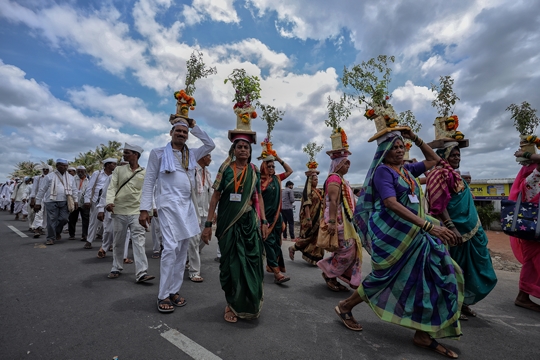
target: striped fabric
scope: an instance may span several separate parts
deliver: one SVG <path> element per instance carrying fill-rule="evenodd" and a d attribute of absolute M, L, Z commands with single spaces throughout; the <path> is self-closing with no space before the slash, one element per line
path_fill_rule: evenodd
<path fill-rule="evenodd" d="M 460 268 L 451 258 L 444 244 L 438 239 L 431 236 L 416 226 L 404 220 L 391 211 L 385 208 L 383 202 L 376 195 L 373 185 L 375 169 L 380 165 L 385 154 L 392 146 L 396 138 L 384 142 L 379 147 L 364 184 L 364 190 L 359 199 L 355 213 L 355 217 L 362 233 L 362 237 L 370 239 L 372 254 L 372 271 L 364 280 L 358 289 L 359 294 L 382 320 L 416 330 L 424 331 L 434 338 L 458 338 L 461 334 L 461 328 L 458 320 L 463 299 L 463 275 Z M 422 205 L 420 186 L 416 187 L 415 192 L 420 201 L 416 204 L 411 203 L 408 196 L 409 186 L 400 176 L 399 185 L 408 191 L 397 192 L 397 200 L 419 217 L 434 221 L 437 220 L 425 215 Z M 366 202 L 372 207 L 365 207 Z"/>
<path fill-rule="evenodd" d="M 460 174 L 455 171 L 445 160 L 441 160 L 436 168 L 429 172 L 427 176 L 427 180 L 426 191 L 430 206 L 430 212 L 435 215 L 439 215 L 446 209 L 451 198 L 451 193 L 457 193 L 463 190 L 464 186 Z"/>

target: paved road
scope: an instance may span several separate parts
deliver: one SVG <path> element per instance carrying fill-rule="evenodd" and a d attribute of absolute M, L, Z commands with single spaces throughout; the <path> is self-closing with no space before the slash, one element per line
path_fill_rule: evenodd
<path fill-rule="evenodd" d="M 332 308 L 347 294 L 332 292 L 326 288 L 319 271 L 299 259 L 286 262 L 291 281 L 281 286 L 273 284 L 271 274 L 265 275 L 265 301 L 260 319 L 229 324 L 223 320 L 224 296 L 219 284 L 219 265 L 215 261 L 216 241 L 203 250 L 202 259 L 204 283 L 193 283 L 186 279 L 181 292 L 189 303 L 172 314 L 158 314 L 155 303 L 158 287 L 157 279 L 151 284 L 135 284 L 132 265 L 126 265 L 123 276 L 113 281 L 107 278 L 112 262 L 110 252 L 104 260 L 96 258 L 97 248 L 84 251 L 82 241 L 62 240 L 55 245 L 46 247 L 31 237 L 20 237 L 7 226 L 13 226 L 23 232 L 28 229 L 26 223 L 12 221 L 13 216 L 0 211 L 0 300 L 0 359 L 112 359 L 116 356 L 120 359 L 273 359 L 442 359 L 443 357 L 411 345 L 413 331 L 380 321 L 364 303 L 354 310 L 354 314 L 364 327 L 362 332 L 348 331 L 339 321 Z M 444 341 L 464 359 L 540 359 L 540 314 L 514 307 L 513 300 L 516 293 L 519 274 L 500 271 L 497 288 L 483 301 L 474 307 L 480 316 L 462 324 L 464 335 L 460 341 Z M 159 260 L 149 259 L 150 273 L 159 277 Z M 364 261 L 363 272 L 369 272 L 369 261 Z M 148 235 L 147 254 L 151 255 L 151 241 Z M 284 243 L 284 250 L 291 243 Z"/>

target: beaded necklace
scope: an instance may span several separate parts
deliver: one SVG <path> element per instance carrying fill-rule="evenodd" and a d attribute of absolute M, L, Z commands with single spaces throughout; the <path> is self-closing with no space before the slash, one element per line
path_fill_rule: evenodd
<path fill-rule="evenodd" d="M 404 175 L 403 171 L 403 167 L 397 167 L 393 165 L 387 165 L 390 167 L 399 174 L 402 179 L 408 184 L 411 190 L 411 193 L 414 194 L 415 192 L 415 184 L 416 184 L 415 180 L 410 178 L 409 174 L 406 170 Z"/>

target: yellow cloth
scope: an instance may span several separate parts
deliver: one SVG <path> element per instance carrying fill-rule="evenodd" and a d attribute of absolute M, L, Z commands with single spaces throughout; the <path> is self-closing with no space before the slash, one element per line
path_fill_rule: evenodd
<path fill-rule="evenodd" d="M 140 212 L 140 203 L 145 174 L 146 174 L 146 170 L 140 167 L 132 171 L 128 163 L 127 165 L 119 166 L 113 171 L 111 180 L 107 190 L 106 204 L 114 204 L 114 214 L 123 215 L 138 215 Z M 128 183 L 123 186 L 117 194 L 118 189 L 129 179 L 130 179 L 135 172 L 138 172 Z"/>

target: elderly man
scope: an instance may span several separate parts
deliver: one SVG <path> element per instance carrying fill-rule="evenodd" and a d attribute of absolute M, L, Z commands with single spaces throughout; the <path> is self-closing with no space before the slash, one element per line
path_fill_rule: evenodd
<path fill-rule="evenodd" d="M 197 161 L 195 181 L 196 183 L 196 194 L 195 198 L 197 202 L 196 205 L 198 210 L 200 231 L 202 231 L 207 218 L 209 205 L 213 192 L 211 177 L 210 173 L 207 167 L 211 162 L 211 154 L 208 154 Z M 188 249 L 188 257 L 189 265 L 185 266 L 189 269 L 189 277 L 192 282 L 201 282 L 204 280 L 200 274 L 200 252 L 205 244 L 200 238 L 200 236 L 192 237 Z"/>
<path fill-rule="evenodd" d="M 14 188 L 13 192 L 11 196 L 11 201 L 14 205 L 14 209 L 13 213 L 15 214 L 15 220 L 19 220 L 19 213 L 23 216 L 21 220 L 26 220 L 27 215 L 25 215 L 25 210 L 24 208 L 26 203 L 26 199 L 24 197 L 26 186 L 27 188 L 29 178 L 25 177 L 23 182 L 18 182 Z"/>
<path fill-rule="evenodd" d="M 64 226 L 68 220 L 69 210 L 75 210 L 68 208 L 71 196 L 74 203 L 74 209 L 78 206 L 76 200 L 78 197 L 77 187 L 75 185 L 73 176 L 67 173 L 68 163 L 66 159 L 57 159 L 56 164 L 56 170 L 43 178 L 43 183 L 40 187 L 36 196 L 36 204 L 34 208 L 37 213 L 41 208 L 41 202 L 45 201 L 45 210 L 47 214 L 47 236 L 46 245 L 54 245 L 55 240 L 61 240 L 61 233 Z"/>
<path fill-rule="evenodd" d="M 81 216 L 82 226 L 82 232 L 81 241 L 86 241 L 88 232 L 89 224 L 89 217 L 90 209 L 80 205 L 77 209 L 70 213 L 68 221 L 69 240 L 75 240 L 75 236 L 76 224 L 78 220 L 79 215 Z M 81 165 L 76 168 L 76 175 L 74 178 L 75 183 L 79 195 L 77 200 L 78 204 L 82 204 L 85 202 L 84 198 L 88 183 L 89 182 L 85 167 Z"/>
<path fill-rule="evenodd" d="M 45 164 L 38 167 L 42 170 L 42 174 L 34 177 L 32 188 L 30 195 L 30 206 L 34 211 L 34 218 L 33 222 L 31 226 L 34 232 L 34 238 L 38 238 L 44 234 L 43 227 L 46 227 L 46 213 L 44 209 L 44 202 L 41 203 L 41 208 L 38 212 L 35 208 L 36 203 L 35 198 L 40 188 L 44 181 L 43 180 L 52 170 L 51 166 Z"/>
<path fill-rule="evenodd" d="M 214 143 L 207 134 L 196 125 L 194 120 L 189 121 L 177 118 L 178 122 L 174 124 L 170 132 L 172 139 L 165 147 L 157 148 L 152 150 L 149 157 L 147 175 L 145 179 L 141 204 L 139 222 L 147 228 L 150 219 L 148 212 L 153 210 L 152 201 L 155 195 L 156 207 L 161 229 L 163 250 L 161 257 L 160 282 L 157 303 L 158 311 L 166 313 L 174 311 L 174 306 L 183 306 L 187 303 L 179 294 L 183 279 L 188 247 L 191 241 L 195 241 L 200 233 L 198 213 L 195 196 L 196 192 L 195 173 L 197 161 L 211 152 L 215 147 Z M 189 149 L 186 144 L 190 128 L 193 135 L 202 141 L 203 146 L 195 149 Z"/>
<path fill-rule="evenodd" d="M 124 257 L 124 248 L 128 229 L 130 230 L 132 241 L 133 253 L 135 264 L 135 277 L 137 283 L 145 282 L 154 279 L 155 277 L 147 274 L 148 266 L 148 262 L 145 250 L 145 229 L 139 222 L 139 211 L 141 200 L 142 188 L 146 171 L 139 165 L 138 161 L 143 150 L 140 146 L 132 145 L 125 143 L 123 151 L 124 160 L 128 162 L 128 164 L 116 168 L 111 177 L 106 196 L 106 205 L 105 210 L 112 213 L 113 229 L 113 265 L 110 273 L 107 277 L 114 279 L 118 277 L 123 269 Z"/>
<path fill-rule="evenodd" d="M 87 238 L 83 249 L 92 249 L 92 244 L 96 237 L 99 223 L 97 218 L 98 212 L 98 205 L 101 197 L 102 197 L 105 190 L 104 186 L 108 178 L 116 168 L 117 164 L 117 159 L 113 158 L 108 158 L 102 161 L 104 169 L 93 173 L 92 176 L 87 185 L 84 197 L 84 203 L 83 207 L 89 211 L 89 225 Z"/>
<path fill-rule="evenodd" d="M 69 166 L 67 170 L 68 174 L 73 175 L 71 176 L 75 177 L 77 173 L 76 171 L 76 168 L 72 166 Z"/>

